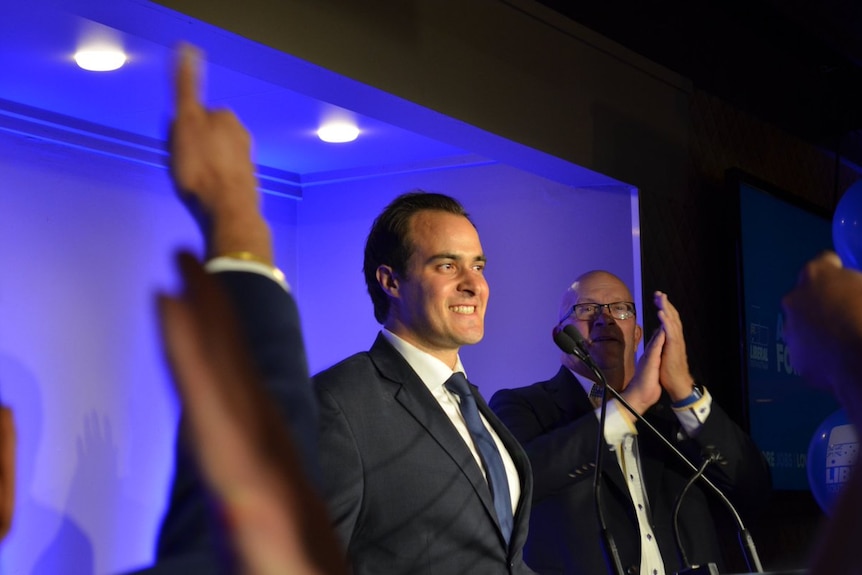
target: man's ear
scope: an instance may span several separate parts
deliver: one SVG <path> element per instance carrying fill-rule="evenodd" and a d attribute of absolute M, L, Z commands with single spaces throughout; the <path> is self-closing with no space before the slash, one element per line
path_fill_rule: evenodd
<path fill-rule="evenodd" d="M 633 346 L 636 351 L 640 343 L 643 335 L 641 326 L 637 324 L 636 323 L 635 331 L 634 346 Z"/>
<path fill-rule="evenodd" d="M 380 265 L 376 271 L 376 279 L 384 292 L 391 297 L 399 297 L 400 280 L 390 266 L 386 265 Z"/>

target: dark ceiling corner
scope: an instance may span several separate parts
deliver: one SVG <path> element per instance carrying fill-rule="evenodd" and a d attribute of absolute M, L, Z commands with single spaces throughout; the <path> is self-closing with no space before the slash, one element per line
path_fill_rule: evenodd
<path fill-rule="evenodd" d="M 697 88 L 710 93 L 817 146 L 839 154 L 858 166 L 862 166 L 862 3 L 855 0 L 706 0 L 699 2 L 680 0 L 646 3 L 635 0 L 584 3 L 565 0 L 538 0 L 543 4 L 589 28 L 690 79 Z"/>

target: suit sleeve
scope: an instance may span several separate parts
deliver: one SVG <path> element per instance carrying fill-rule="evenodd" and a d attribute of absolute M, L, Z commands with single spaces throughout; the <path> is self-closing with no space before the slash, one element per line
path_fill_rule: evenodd
<path fill-rule="evenodd" d="M 245 272 L 227 271 L 216 274 L 235 307 L 237 317 L 267 391 L 277 404 L 296 443 L 306 472 L 313 483 L 319 485 L 320 472 L 317 457 L 317 409 L 308 375 L 307 364 L 298 311 L 291 295 L 274 281 L 260 274 Z M 175 452 L 175 467 L 168 506 L 159 531 L 156 554 L 158 560 L 192 553 L 219 554 L 218 536 L 203 481 L 192 455 L 185 447 L 184 437 L 178 434 Z"/>
<path fill-rule="evenodd" d="M 545 392 L 539 385 L 525 388 L 498 391 L 491 399 L 490 406 L 521 444 L 528 455 L 534 476 L 533 500 L 537 502 L 582 479 L 590 476 L 595 460 L 598 431 L 598 421 L 591 410 L 569 420 L 563 419 L 556 405 L 545 397 Z"/>
<path fill-rule="evenodd" d="M 714 452 L 719 455 L 718 461 L 707 468 L 706 474 L 731 501 L 745 510 L 756 510 L 766 502 L 771 491 L 771 478 L 768 465 L 762 453 L 753 441 L 726 413 L 717 403 L 713 400 L 710 414 L 694 438 L 683 441 L 683 449 L 694 462 L 700 463 L 706 453 Z"/>

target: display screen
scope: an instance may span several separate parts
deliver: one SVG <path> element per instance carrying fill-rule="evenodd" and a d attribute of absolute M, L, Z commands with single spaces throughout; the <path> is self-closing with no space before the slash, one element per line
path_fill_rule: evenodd
<path fill-rule="evenodd" d="M 744 346 L 743 370 L 746 377 L 748 409 L 751 436 L 764 454 L 771 468 L 774 489 L 809 490 L 806 468 L 807 452 L 814 432 L 823 421 L 839 407 L 835 399 L 827 393 L 812 389 L 793 369 L 784 336 L 784 318 L 781 307 L 781 298 L 795 285 L 800 270 L 806 262 L 824 250 L 832 249 L 831 220 L 811 210 L 751 184 L 739 181 L 741 281 L 742 288 L 741 309 Z"/>

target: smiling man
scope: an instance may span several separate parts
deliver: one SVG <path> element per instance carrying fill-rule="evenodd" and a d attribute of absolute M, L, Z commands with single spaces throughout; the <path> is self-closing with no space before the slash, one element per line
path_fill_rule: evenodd
<path fill-rule="evenodd" d="M 661 328 L 649 342 L 639 363 L 635 353 L 642 336 L 630 290 L 618 277 L 604 270 L 583 273 L 563 294 L 557 329 L 573 324 L 585 338 L 591 355 L 611 386 L 697 465 L 711 452 L 721 457 L 707 468 L 706 474 L 744 513 L 766 498 L 770 488 L 768 469 L 757 447 L 691 377 L 680 315 L 662 291 L 653 294 Z M 563 353 L 561 368 L 552 379 L 523 388 L 498 391 L 491 399 L 491 407 L 525 447 L 535 475 L 534 503 L 525 555 L 528 565 L 541 573 L 592 574 L 611 572 L 603 556 L 593 487 L 601 394 L 593 373 L 576 357 Z M 602 505 L 608 530 L 614 538 L 625 574 L 672 574 L 682 569 L 673 533 L 673 503 L 693 473 L 613 398 L 607 407 L 604 447 L 607 451 L 601 479 Z M 689 564 L 724 563 L 710 507 L 716 499 L 698 483 L 691 489 L 679 511 L 680 538 Z M 727 516 L 725 508 L 715 512 Z"/>
<path fill-rule="evenodd" d="M 528 460 L 520 445 L 489 409 L 474 386 L 467 383 L 458 349 L 482 340 L 489 289 L 484 276 L 485 256 L 476 230 L 459 202 L 442 194 L 413 192 L 397 197 L 376 219 L 367 239 L 363 270 L 377 320 L 384 326 L 370 350 L 348 358 L 314 377 L 320 408 L 320 454 L 325 486 L 325 495 L 356 575 L 370 574 L 467 573 L 473 574 L 530 573 L 522 558 L 532 494 L 532 477 Z"/>

